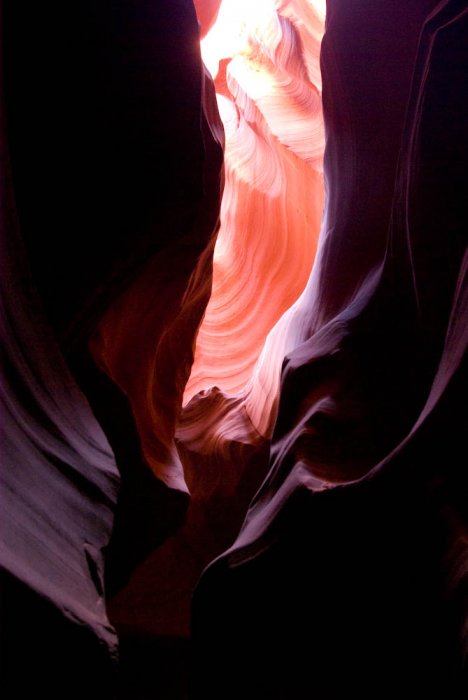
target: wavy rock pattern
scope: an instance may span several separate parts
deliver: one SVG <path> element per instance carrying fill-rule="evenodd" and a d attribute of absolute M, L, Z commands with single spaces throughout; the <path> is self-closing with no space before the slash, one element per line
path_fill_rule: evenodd
<path fill-rule="evenodd" d="M 220 194 L 219 167 L 216 163 L 223 138 L 210 83 L 204 81 L 202 123 L 206 153 L 205 195 L 198 214 L 185 235 L 179 235 L 152 258 L 129 289 L 109 308 L 92 341 L 92 352 L 99 365 L 129 397 L 146 460 L 156 475 L 172 487 L 185 490 L 184 469 L 193 489 L 192 461 L 187 462 L 187 452 L 226 459 L 242 445 L 258 445 L 268 434 L 274 417 L 286 332 L 280 330 L 269 357 L 256 364 L 269 331 L 304 290 L 313 263 L 323 204 L 322 156 L 324 143 L 319 76 L 320 29 L 324 19 L 308 2 L 283 3 L 279 11 L 271 1 L 259 4 L 252 24 L 250 4 L 226 3 L 198 6 L 208 25 L 216 15 L 218 19 L 202 43 L 205 59 L 217 76 L 215 84 L 225 132 L 225 185 L 220 217 L 221 225 L 212 262 Z M 180 416 L 181 396 L 192 363 L 191 344 L 198 330 L 195 357 L 184 400 L 196 396 Z M 231 32 L 230 47 L 226 46 L 226 23 L 230 24 L 233 8 L 239 24 L 251 23 L 247 29 Z M 186 224 L 170 214 L 164 222 L 165 229 L 181 231 Z M 177 438 L 186 459 L 182 466 L 174 441 L 174 430 L 178 421 Z M 201 329 L 197 329 L 209 298 Z M 205 482 L 199 475 L 196 490 Z"/>
<path fill-rule="evenodd" d="M 214 253 L 212 294 L 198 335 L 192 373 L 185 392 L 185 400 L 190 399 L 180 414 L 177 430 L 177 445 L 190 498 L 186 525 L 139 568 L 127 588 L 116 595 L 111 604 L 112 618 L 125 628 L 136 626 L 147 634 L 188 636 L 190 597 L 202 569 L 233 540 L 244 517 L 248 502 L 262 481 L 268 462 L 268 444 L 265 438 L 271 430 L 279 387 L 280 369 L 286 347 L 294 341 L 291 310 L 282 316 L 304 290 L 313 263 L 323 203 L 322 159 L 324 142 L 321 107 L 319 55 L 323 18 L 310 3 L 200 3 L 196 3 L 203 36 L 216 15 L 218 19 L 202 44 L 202 54 L 215 79 L 218 105 L 225 130 L 225 185 L 220 218 L 221 224 Z M 132 369 L 134 383 L 141 382 L 140 364 Z M 145 324 L 145 342 L 152 338 L 153 328 Z M 161 425 L 155 420 L 149 427 L 157 435 Z M 234 9 L 236 25 L 226 29 Z M 135 292 L 135 307 L 146 296 Z M 122 313 L 122 332 L 126 332 L 126 313 Z M 155 274 L 148 276 L 148 287 L 155 284 Z M 167 372 L 167 364 L 161 352 L 160 365 Z M 205 290 L 209 291 L 210 277 L 204 275 Z M 154 306 L 155 329 L 160 309 Z M 145 352 L 154 354 L 154 346 L 147 344 Z M 160 401 L 162 385 L 154 395 Z M 238 30 L 247 20 L 249 29 Z M 180 361 L 180 348 L 173 359 Z"/>
<path fill-rule="evenodd" d="M 254 13 L 249 3 L 222 2 L 215 24 L 202 43 L 203 57 L 213 74 L 226 135 L 225 166 L 226 183 L 221 209 L 221 224 L 214 256 L 212 293 L 197 339 L 194 365 L 185 393 L 186 405 L 179 419 L 177 436 L 194 501 L 217 501 L 238 489 L 254 451 L 264 463 L 255 470 L 258 475 L 266 468 L 263 446 L 270 436 L 276 413 L 283 354 L 295 344 L 294 320 L 298 299 L 307 283 L 314 260 L 323 206 L 323 184 L 322 161 L 324 143 L 319 56 L 324 17 L 320 3 L 267 1 L 257 5 Z M 231 532 L 232 522 L 224 525 Z"/>
<path fill-rule="evenodd" d="M 467 0 L 329 0 L 323 42 L 323 5 L 305 0 L 198 2 L 206 60 L 215 77 L 218 99 L 202 67 L 194 9 L 191 0 L 66 4 L 4 2 L 7 132 L 2 128 L 2 321 L 4 351 L 1 574 L 16 604 L 6 616 L 17 645 L 8 671 L 14 698 L 43 690 L 48 697 L 64 697 L 60 668 L 70 680 L 70 697 L 89 694 L 96 664 L 105 684 L 116 637 L 105 612 L 103 551 L 107 550 L 107 571 L 130 552 L 117 586 L 153 551 L 107 608 L 119 631 L 164 641 L 188 638 L 192 594 L 202 569 L 213 559 L 197 587 L 192 612 L 192 698 L 340 698 L 413 697 L 465 698 L 467 542 L 466 487 L 467 207 Z M 146 669 L 150 684 L 142 696 L 153 696 L 165 666 L 157 652 Z M 223 126 L 226 133 L 226 187 L 217 246 L 222 189 Z M 108 547 L 119 479 L 122 484 L 110 555 Z M 326 147 L 322 173 L 322 104 L 326 128 Z M 135 697 L 136 672 L 129 680 L 129 697 Z M 226 22 L 234 33 L 218 37 Z M 321 226 L 323 180 L 327 188 Z M 228 11 L 246 11 L 239 22 Z M 194 353 L 195 364 L 181 408 Z"/>
<path fill-rule="evenodd" d="M 211 261 L 218 222 L 222 183 L 223 133 L 210 80 L 205 77 L 200 55 L 196 15 L 190 0 L 85 3 L 72 9 L 53 2 L 45 6 L 21 0 L 2 4 L 1 106 L 2 244 L 2 338 L 6 362 L 1 471 L 2 507 L 1 547 L 2 627 L 9 644 L 1 647 L 7 696 L 27 697 L 32 689 L 53 698 L 64 695 L 60 670 L 73 681 L 65 692 L 71 696 L 100 695 L 101 682 L 111 682 L 110 656 L 115 654 L 116 634 L 108 619 L 104 596 L 127 579 L 130 570 L 183 521 L 187 498 L 156 480 L 147 463 L 179 489 L 186 489 L 174 440 L 175 421 L 192 360 L 192 342 L 210 293 Z M 9 589 L 4 606 L 3 583 Z"/>
<path fill-rule="evenodd" d="M 215 77 L 218 102 L 226 133 L 225 169 L 226 183 L 221 212 L 221 226 L 215 251 L 212 293 L 197 340 L 194 365 L 185 393 L 186 401 L 200 390 L 214 385 L 231 395 L 241 392 L 249 381 L 268 333 L 286 310 L 295 302 L 306 284 L 314 258 L 323 202 L 322 160 L 324 143 L 320 93 L 319 50 L 323 20 L 310 3 L 285 2 L 277 9 L 274 2 L 259 2 L 253 12 L 251 4 L 224 1 L 221 5 L 215 25 L 201 43 L 204 59 Z M 263 414 L 271 407 L 263 406 Z"/>
<path fill-rule="evenodd" d="M 225 697 L 237 698 L 247 686 L 253 697 L 340 698 L 355 692 L 365 698 L 395 696 L 402 682 L 414 697 L 433 694 L 456 699 L 466 693 L 466 546 L 466 504 L 459 496 L 466 478 L 459 454 L 467 455 L 462 434 L 467 335 L 467 165 L 466 119 L 454 116 L 467 113 L 467 61 L 468 11 L 465 2 L 449 0 L 407 3 L 329 0 L 322 50 L 323 98 L 327 140 L 324 168 L 327 182 L 327 200 L 316 262 L 305 292 L 291 313 L 295 339 L 283 363 L 279 408 L 272 439 L 270 471 L 253 500 L 235 543 L 204 572 L 195 597 L 194 616 L 198 677 L 196 697 L 214 697 L 228 676 Z M 452 115 L 454 128 L 447 128 L 446 114 Z"/>
<path fill-rule="evenodd" d="M 107 617 L 104 595 L 104 551 L 110 539 L 119 482 L 119 475 L 111 448 L 89 405 L 72 375 L 44 313 L 42 303 L 32 279 L 24 244 L 21 240 L 4 135 L 2 128 L 2 151 L 5 155 L 1 236 L 2 240 L 1 281 L 1 333 L 4 368 L 1 391 L 2 424 L 1 429 L 2 459 L 0 478 L 2 517 L 0 556 L 2 580 L 2 612 L 5 605 L 3 583 L 15 592 L 20 584 L 60 610 L 67 619 L 91 630 L 93 636 L 115 656 L 117 647 L 116 634 Z M 6 604 L 14 607 L 18 599 L 6 596 Z M 30 641 L 22 639 L 22 649 L 28 649 Z M 89 643 L 77 651 L 87 654 Z M 14 624 L 21 631 L 22 625 L 17 618 Z M 37 633 L 33 629 L 29 634 L 33 641 Z M 13 612 L 20 618 L 21 612 L 17 609 Z M 7 646 L 12 640 L 1 640 Z"/>

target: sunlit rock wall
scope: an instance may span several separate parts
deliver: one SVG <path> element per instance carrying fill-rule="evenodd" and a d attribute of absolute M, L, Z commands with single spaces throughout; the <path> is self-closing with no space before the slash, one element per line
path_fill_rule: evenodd
<path fill-rule="evenodd" d="M 249 381 L 268 332 L 304 289 L 312 267 L 323 206 L 322 158 L 324 145 L 319 57 L 323 18 L 312 4 L 288 2 L 279 8 L 271 1 L 253 4 L 225 1 L 221 5 L 215 24 L 202 41 L 202 55 L 215 80 L 218 103 L 226 134 L 225 163 L 226 182 L 221 211 L 221 225 L 215 250 L 212 293 L 197 339 L 195 361 L 185 393 L 187 401 L 199 390 L 215 386 L 230 394 L 239 393 Z M 302 21 L 300 12 L 308 6 L 307 25 Z"/>
<path fill-rule="evenodd" d="M 202 57 L 215 79 L 214 84 L 225 133 L 225 184 L 220 216 L 220 228 L 214 250 L 212 288 L 210 270 L 197 276 L 205 304 L 211 289 L 211 295 L 196 341 L 195 358 L 176 432 L 177 446 L 184 470 L 184 478 L 191 495 L 186 526 L 153 553 L 137 571 L 130 582 L 111 602 L 112 617 L 123 627 L 142 630 L 148 635 L 188 635 L 191 593 L 200 574 L 209 561 L 231 543 L 241 524 L 250 500 L 265 475 L 268 464 L 268 441 L 275 414 L 284 351 L 295 344 L 292 326 L 295 305 L 307 283 L 314 260 L 323 206 L 323 182 L 322 163 L 324 143 L 321 103 L 320 42 L 324 24 L 323 7 L 316 3 L 200 3 L 196 3 L 202 33 Z M 123 369 L 131 355 L 146 356 L 158 370 L 152 374 L 140 371 L 147 363 L 133 364 L 127 376 L 120 374 L 122 386 L 137 388 L 131 399 L 137 416 L 146 416 L 145 433 L 139 423 L 144 449 L 156 445 L 164 430 L 170 438 L 177 409 L 181 409 L 182 396 L 170 382 L 171 373 L 188 349 L 181 346 L 182 339 L 195 338 L 194 327 L 186 324 L 191 297 L 187 295 L 179 308 L 177 346 L 171 348 L 170 358 L 163 356 L 169 346 L 155 341 L 163 323 L 160 306 L 134 286 L 134 306 L 115 306 L 121 332 L 132 347 L 136 332 L 141 339 L 140 350 L 121 354 Z M 146 289 L 172 287 L 158 266 L 146 275 Z M 148 459 L 153 467 L 166 480 L 171 473 L 162 460 Z M 149 410 L 159 405 L 164 408 L 165 422 L 151 418 Z M 143 324 L 137 309 L 142 303 L 153 310 Z M 134 333 L 128 333 L 127 318 L 133 308 Z M 178 244 L 174 253 L 182 263 L 185 252 Z M 108 348 L 114 332 L 111 326 L 106 331 Z M 158 373 L 164 373 L 165 384 L 158 385 Z M 213 187 L 207 198 L 217 193 Z"/>
<path fill-rule="evenodd" d="M 206 570 L 196 593 L 194 609 L 197 697 L 214 697 L 222 686 L 226 698 L 240 697 L 247 686 L 252 697 L 293 698 L 396 697 L 402 685 L 414 698 L 432 694 L 456 699 L 466 693 L 466 536 L 465 461 L 463 388 L 466 384 L 467 308 L 467 150 L 466 127 L 467 99 L 467 55 L 468 11 L 465 3 L 453 1 L 404 3 L 329 0 L 322 50 L 323 102 L 327 142 L 325 156 L 326 203 L 315 267 L 294 313 L 294 344 L 289 347 L 282 368 L 279 408 L 272 438 L 270 470 L 253 500 L 235 544 Z"/>
<path fill-rule="evenodd" d="M 325 32 L 323 3 L 295 0 L 280 2 L 197 2 L 202 50 L 194 7 L 188 0 L 67 5 L 5 1 L 5 104 L 7 148 L 3 149 L 5 246 L 2 267 L 4 310 L 6 459 L 2 465 L 2 565 L 17 596 L 8 629 L 18 630 L 11 675 L 17 696 L 29 682 L 62 698 L 59 681 L 51 691 L 54 663 L 85 687 L 92 673 L 85 650 L 97 645 L 107 658 L 116 646 L 106 612 L 121 634 L 161 640 L 189 639 L 192 593 L 205 566 L 192 611 L 194 698 L 399 697 L 402 688 L 413 697 L 463 698 L 461 660 L 466 644 L 466 525 L 463 365 L 466 348 L 467 8 L 462 0 L 328 0 Z M 41 634 L 54 615 L 70 622 L 70 638 L 90 634 L 77 647 L 61 643 L 60 623 L 52 645 Z M 24 624 L 18 622 L 24 589 L 33 593 Z M 21 673 L 24 658 L 38 674 Z M 122 484 L 113 526 L 118 477 Z M 104 573 L 107 577 L 107 612 L 104 605 Z"/>
<path fill-rule="evenodd" d="M 185 391 L 186 404 L 180 416 L 177 437 L 193 504 L 204 502 L 209 512 L 219 510 L 217 503 L 243 503 L 248 492 L 251 497 L 266 468 L 268 443 L 276 413 L 281 366 L 285 352 L 295 343 L 294 322 L 298 301 L 307 284 L 314 261 L 323 208 L 324 192 L 322 165 L 324 143 L 319 58 L 325 11 L 320 3 L 289 2 L 277 3 L 268 1 L 256 4 L 227 2 L 219 3 L 216 20 L 202 41 L 202 55 L 214 78 L 218 104 L 226 132 L 225 167 L 226 182 L 221 208 L 221 225 L 214 254 L 212 295 L 197 337 L 194 365 Z M 216 518 L 215 529 L 230 531 L 241 523 L 242 507 L 233 520 L 227 504 L 224 519 Z"/>
<path fill-rule="evenodd" d="M 323 29 L 323 9 L 308 3 L 261 3 L 252 10 L 248 3 L 221 3 L 215 24 L 202 40 L 202 55 L 215 76 L 215 88 L 226 135 L 224 193 L 220 215 L 221 225 L 212 261 L 219 202 L 219 173 L 212 166 L 204 183 L 204 201 L 185 238 L 178 237 L 150 261 L 136 282 L 107 313 L 92 342 L 94 358 L 129 397 L 147 461 L 157 475 L 176 488 L 185 489 L 183 470 L 173 439 L 181 408 L 182 395 L 192 360 L 191 346 L 197 336 L 194 363 L 185 392 L 185 401 L 193 399 L 180 418 L 178 438 L 190 451 L 206 456 L 217 451 L 230 451 L 232 442 L 253 445 L 269 436 L 276 405 L 280 368 L 286 341 L 285 322 L 275 333 L 276 340 L 269 342 L 268 349 L 258 360 L 269 332 L 301 294 L 309 277 L 315 253 L 323 205 L 322 157 L 324 144 L 319 63 L 320 40 Z M 222 141 L 211 84 L 205 81 L 201 126 L 209 132 L 206 138 Z M 185 477 L 193 491 L 200 479 L 186 459 Z M 176 217 L 164 223 L 167 228 L 181 227 Z M 207 163 L 211 157 L 207 143 Z"/>

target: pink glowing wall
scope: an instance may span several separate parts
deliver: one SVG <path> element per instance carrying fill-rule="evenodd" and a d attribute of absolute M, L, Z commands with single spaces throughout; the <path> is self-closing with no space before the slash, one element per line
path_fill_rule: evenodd
<path fill-rule="evenodd" d="M 197 339 L 194 367 L 185 392 L 186 401 L 200 390 L 215 386 L 229 394 L 240 393 L 249 381 L 268 333 L 287 309 L 297 300 L 309 277 L 315 253 L 323 204 L 322 160 L 324 144 L 319 57 L 323 18 L 309 3 L 283 3 L 279 11 L 272 2 L 252 3 L 225 1 L 221 4 L 216 22 L 202 42 L 202 56 L 214 77 L 218 103 L 226 134 L 225 165 L 226 181 L 221 210 L 221 225 L 214 254 L 213 289 Z M 271 367 L 269 381 L 273 382 L 278 369 Z"/>
<path fill-rule="evenodd" d="M 411 696 L 460 699 L 466 643 L 467 518 L 466 513 L 467 181 L 468 11 L 465 0 L 326 0 L 306 0 L 198 0 L 196 13 L 192 0 L 153 0 L 67 4 L 6 0 L 2 16 L 5 26 L 2 143 L 2 340 L 5 353 L 2 430 L 0 580 L 8 589 L 7 636 L 15 642 L 7 664 L 13 697 L 29 697 L 32 692 L 62 699 L 64 674 L 76 696 L 108 697 L 118 633 L 123 643 L 119 681 L 127 672 L 132 700 L 145 644 L 154 644 L 145 660 L 148 685 L 141 696 L 163 696 L 161 676 L 179 679 L 179 649 L 191 649 L 192 698 L 363 698 Z M 131 673 L 124 657 L 132 645 L 134 669 Z"/>
<path fill-rule="evenodd" d="M 220 195 L 217 170 L 213 171 L 211 150 L 207 150 L 206 198 L 185 239 L 163 249 L 123 297 L 111 306 L 92 341 L 94 358 L 130 397 L 146 459 L 154 471 L 169 484 L 184 490 L 184 478 L 194 484 L 191 463 L 182 466 L 173 438 L 177 424 L 179 441 L 203 455 L 228 449 L 231 442 L 253 444 L 269 435 L 274 417 L 282 358 L 291 339 L 290 327 L 294 312 L 282 318 L 304 290 L 312 268 L 323 209 L 323 182 L 322 163 L 324 143 L 319 55 L 324 16 L 312 3 L 285 2 L 278 10 L 272 2 L 261 3 L 253 13 L 249 3 L 221 3 L 215 23 L 202 41 L 202 55 L 215 75 L 216 98 L 225 129 L 225 186 L 221 206 L 220 227 L 214 251 L 217 210 L 213 207 Z M 204 123 L 219 145 L 223 138 L 211 85 L 204 79 Z M 194 363 L 184 390 L 190 367 L 192 338 L 196 338 Z M 181 226 L 176 216 L 163 223 L 166 228 Z M 191 404 L 181 412 L 182 393 Z M 167 276 L 164 271 L 177 269 L 177 260 L 181 262 L 176 275 Z"/>

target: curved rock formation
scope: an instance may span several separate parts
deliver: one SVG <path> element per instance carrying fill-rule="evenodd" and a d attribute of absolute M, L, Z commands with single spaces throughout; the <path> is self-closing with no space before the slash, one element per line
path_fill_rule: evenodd
<path fill-rule="evenodd" d="M 211 258 L 219 211 L 223 136 L 209 81 L 205 80 L 200 56 L 196 18 L 192 2 L 124 2 L 112 8 L 100 2 L 67 9 L 54 2 L 46 7 L 25 1 L 4 3 L 2 18 L 4 26 L 5 81 L 2 85 L 2 134 L 7 136 L 8 151 L 2 147 L 2 201 L 5 205 L 1 236 L 6 240 L 2 266 L 2 291 L 5 301 L 4 345 L 7 351 L 5 394 L 6 457 L 2 461 L 2 584 L 7 592 L 2 603 L 2 620 L 9 647 L 1 650 L 6 692 L 25 697 L 32 683 L 51 697 L 64 696 L 54 662 L 75 682 L 69 696 L 82 695 L 99 677 L 116 646 L 115 633 L 108 621 L 104 603 L 104 573 L 108 592 L 123 584 L 133 566 L 183 522 L 186 501 L 153 476 L 141 453 L 146 453 L 178 488 L 185 488 L 174 444 L 174 420 L 191 363 L 193 337 L 209 295 Z M 142 438 L 149 415 L 151 424 L 149 445 L 142 450 L 134 424 L 140 417 Z M 99 364 L 121 384 L 123 391 L 95 367 L 88 347 L 90 342 Z M 185 298 L 186 317 L 182 323 L 176 312 Z M 115 460 L 121 473 L 121 491 L 116 509 L 118 476 Z M 153 397 L 153 379 L 161 396 Z M 153 418 L 159 423 L 153 440 Z"/>
<path fill-rule="evenodd" d="M 87 667 L 76 687 L 83 688 L 94 674 L 96 688 L 102 688 L 102 677 L 108 682 L 108 656 L 117 657 L 117 636 L 107 616 L 104 588 L 104 552 L 111 536 L 119 482 L 119 475 L 111 448 L 88 403 L 72 375 L 49 323 L 32 277 L 19 225 L 2 110 L 0 137 L 2 157 L 1 278 L 1 334 L 3 354 L 1 443 L 2 447 L 0 476 L 1 508 L 0 573 L 2 634 L 2 688 L 9 698 L 26 691 L 31 680 L 54 695 L 58 682 L 50 677 L 50 653 L 66 672 L 75 673 L 77 655 Z"/>
<path fill-rule="evenodd" d="M 393 697 L 403 685 L 411 695 L 459 698 L 467 688 L 462 666 L 466 643 L 466 508 L 459 496 L 465 481 L 459 455 L 467 449 L 462 444 L 462 378 L 466 379 L 466 261 L 467 212 L 462 198 L 467 184 L 466 125 L 448 129 L 443 114 L 466 114 L 466 43 L 468 19 L 466 4 L 454 1 L 405 4 L 346 3 L 339 0 L 327 3 L 327 30 L 321 47 L 327 144 L 325 162 L 327 202 L 315 267 L 297 313 L 296 342 L 283 363 L 279 410 L 272 440 L 270 471 L 254 499 L 235 544 L 205 571 L 195 599 L 194 630 L 197 648 L 197 697 L 215 697 L 222 686 L 224 697 L 272 697 Z"/>
<path fill-rule="evenodd" d="M 212 294 L 197 339 L 195 359 L 185 393 L 186 404 L 180 416 L 177 432 L 178 444 L 192 498 L 192 511 L 201 509 L 210 529 L 225 533 L 226 544 L 242 521 L 244 504 L 259 484 L 267 466 L 268 443 L 276 413 L 281 364 L 286 351 L 294 345 L 297 302 L 307 282 L 314 259 L 323 205 L 323 178 L 322 171 L 323 135 L 319 57 L 323 20 L 318 3 L 290 2 L 276 4 L 270 1 L 258 4 L 254 13 L 249 3 L 222 2 L 214 25 L 202 42 L 202 54 L 215 79 L 219 107 L 226 131 L 225 170 L 226 182 L 221 209 L 221 224 L 214 255 Z M 198 535 L 202 541 L 210 538 L 206 532 Z"/>
<path fill-rule="evenodd" d="M 467 297 L 467 7 L 463 0 L 328 0 L 324 38 L 324 3 L 310 0 L 196 0 L 201 32 L 191 0 L 96 2 L 73 6 L 4 0 L 5 72 L 1 167 L 5 176 L 2 263 L 3 339 L 5 354 L 1 567 L 7 602 L 1 618 L 10 642 L 6 666 L 11 698 L 39 692 L 61 699 L 64 690 L 57 666 L 71 679 L 69 696 L 108 695 L 116 639 L 107 614 L 121 637 L 117 697 L 184 697 L 192 594 L 192 698 L 381 698 L 398 696 L 464 698 L 463 656 L 466 649 L 466 480 L 464 476 Z M 214 84 L 202 64 L 198 36 Z"/>
<path fill-rule="evenodd" d="M 197 339 L 194 365 L 185 392 L 186 401 L 203 390 L 195 400 L 203 405 L 183 411 L 177 439 L 207 460 L 209 454 L 223 451 L 232 455 L 231 442 L 255 445 L 270 432 L 277 396 L 280 364 L 285 348 L 278 341 L 268 360 L 256 365 L 268 332 L 303 291 L 313 262 L 323 203 L 322 159 L 323 141 L 319 70 L 320 28 L 324 19 L 308 3 L 286 3 L 278 12 L 271 1 L 258 6 L 253 22 L 251 7 L 244 3 L 242 16 L 238 3 L 223 2 L 218 8 L 217 20 L 203 41 L 203 53 L 217 76 L 215 83 L 226 132 L 225 172 L 226 183 L 221 211 L 221 226 L 214 255 L 212 288 L 211 263 L 217 219 L 218 172 L 211 164 L 204 183 L 205 197 L 185 239 L 179 236 L 148 262 L 145 271 L 108 311 L 92 341 L 92 352 L 100 367 L 121 387 L 131 402 L 146 461 L 167 484 L 182 490 L 186 489 L 179 457 L 173 442 L 174 429 L 180 412 L 180 398 L 192 360 L 190 348 L 207 302 L 210 298 Z M 205 82 L 203 123 L 207 163 L 215 162 L 209 152 L 211 140 L 221 141 L 209 84 Z M 234 16 L 243 28 L 241 34 L 232 26 L 229 48 L 225 30 Z M 226 394 L 225 403 L 206 394 L 214 385 Z M 168 217 L 163 226 L 174 231 L 183 224 Z"/>
<path fill-rule="evenodd" d="M 323 204 L 322 157 L 323 151 L 323 133 L 320 89 L 319 53 L 323 19 L 311 3 L 285 2 L 278 9 L 273 2 L 258 3 L 253 11 L 251 4 L 225 1 L 220 6 L 216 22 L 202 42 L 203 57 L 215 78 L 218 101 L 226 132 L 225 168 L 226 182 L 221 212 L 221 226 L 215 250 L 212 293 L 197 339 L 194 365 L 185 393 L 186 401 L 199 391 L 214 385 L 227 394 L 250 395 L 250 404 L 261 402 L 262 409 L 249 415 L 255 427 L 265 433 L 265 416 L 270 415 L 277 388 L 275 378 L 280 364 L 268 362 L 269 381 L 250 381 L 267 335 L 286 310 L 295 302 L 305 286 L 313 263 Z M 261 393 L 268 393 L 266 405 Z"/>
<path fill-rule="evenodd" d="M 271 432 L 279 386 L 280 369 L 285 350 L 295 340 L 291 325 L 295 311 L 288 312 L 272 332 L 259 359 L 268 332 L 303 291 L 313 262 L 323 203 L 322 153 L 323 137 L 320 90 L 319 51 L 323 17 L 306 2 L 284 3 L 280 9 L 269 2 L 260 4 L 251 22 L 251 4 L 218 3 L 217 21 L 202 43 L 202 52 L 215 77 L 215 87 L 226 136 L 224 197 L 221 209 L 221 227 L 215 247 L 211 296 L 197 339 L 194 367 L 185 392 L 186 399 L 198 391 L 179 416 L 177 444 L 190 497 L 186 526 L 155 551 L 135 573 L 128 586 L 111 600 L 112 617 L 121 629 L 144 631 L 145 635 L 188 636 L 190 598 L 199 575 L 209 561 L 231 543 L 241 523 L 249 501 L 263 479 L 268 461 L 268 436 Z M 186 320 L 200 318 L 191 312 L 191 291 L 182 300 L 175 323 L 177 346 L 168 345 L 167 322 L 153 296 L 157 285 L 169 304 L 174 284 L 161 273 L 162 263 L 156 259 L 128 292 L 110 311 L 93 346 L 95 356 L 112 363 L 106 367 L 130 397 L 147 460 L 157 474 L 180 489 L 184 482 L 174 480 L 174 463 L 156 448 L 163 440 L 170 441 L 186 365 L 181 362 L 193 329 Z M 210 274 L 196 272 L 202 300 L 210 290 Z M 174 247 L 174 261 L 183 259 L 179 241 Z M 206 196 L 213 197 L 216 191 L 211 184 Z M 172 383 L 171 376 L 181 377 L 179 385 Z M 144 319 L 137 310 L 146 309 Z M 230 27 L 232 16 L 238 24 Z"/>

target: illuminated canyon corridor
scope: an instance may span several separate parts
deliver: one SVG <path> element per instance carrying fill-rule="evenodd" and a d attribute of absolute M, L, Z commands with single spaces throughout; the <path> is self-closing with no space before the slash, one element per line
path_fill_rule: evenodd
<path fill-rule="evenodd" d="M 32 697 L 120 700 L 332 700 L 412 697 L 458 700 L 467 697 L 468 551 L 466 416 L 468 117 L 468 8 L 463 0 L 129 0 L 73 4 L 5 0 L 2 4 L 1 260 L 3 366 L 0 483 L 1 689 L 5 699 Z"/>
<path fill-rule="evenodd" d="M 195 360 L 185 394 L 188 399 L 200 390 L 215 386 L 230 394 L 242 391 L 250 379 L 268 333 L 303 291 L 309 277 L 315 252 L 323 206 L 323 154 L 324 144 L 319 57 L 325 10 L 320 3 L 285 3 L 280 11 L 270 0 L 255 3 L 223 0 L 214 23 L 202 40 L 202 57 L 214 80 L 217 102 L 225 133 L 225 183 L 220 215 L 221 223 L 214 253 L 213 288 L 197 340 Z M 269 342 L 281 345 L 275 363 L 271 355 L 258 367 L 266 391 L 277 392 L 280 359 L 284 354 L 284 343 L 278 338 Z M 263 411 L 272 411 L 267 404 Z"/>

